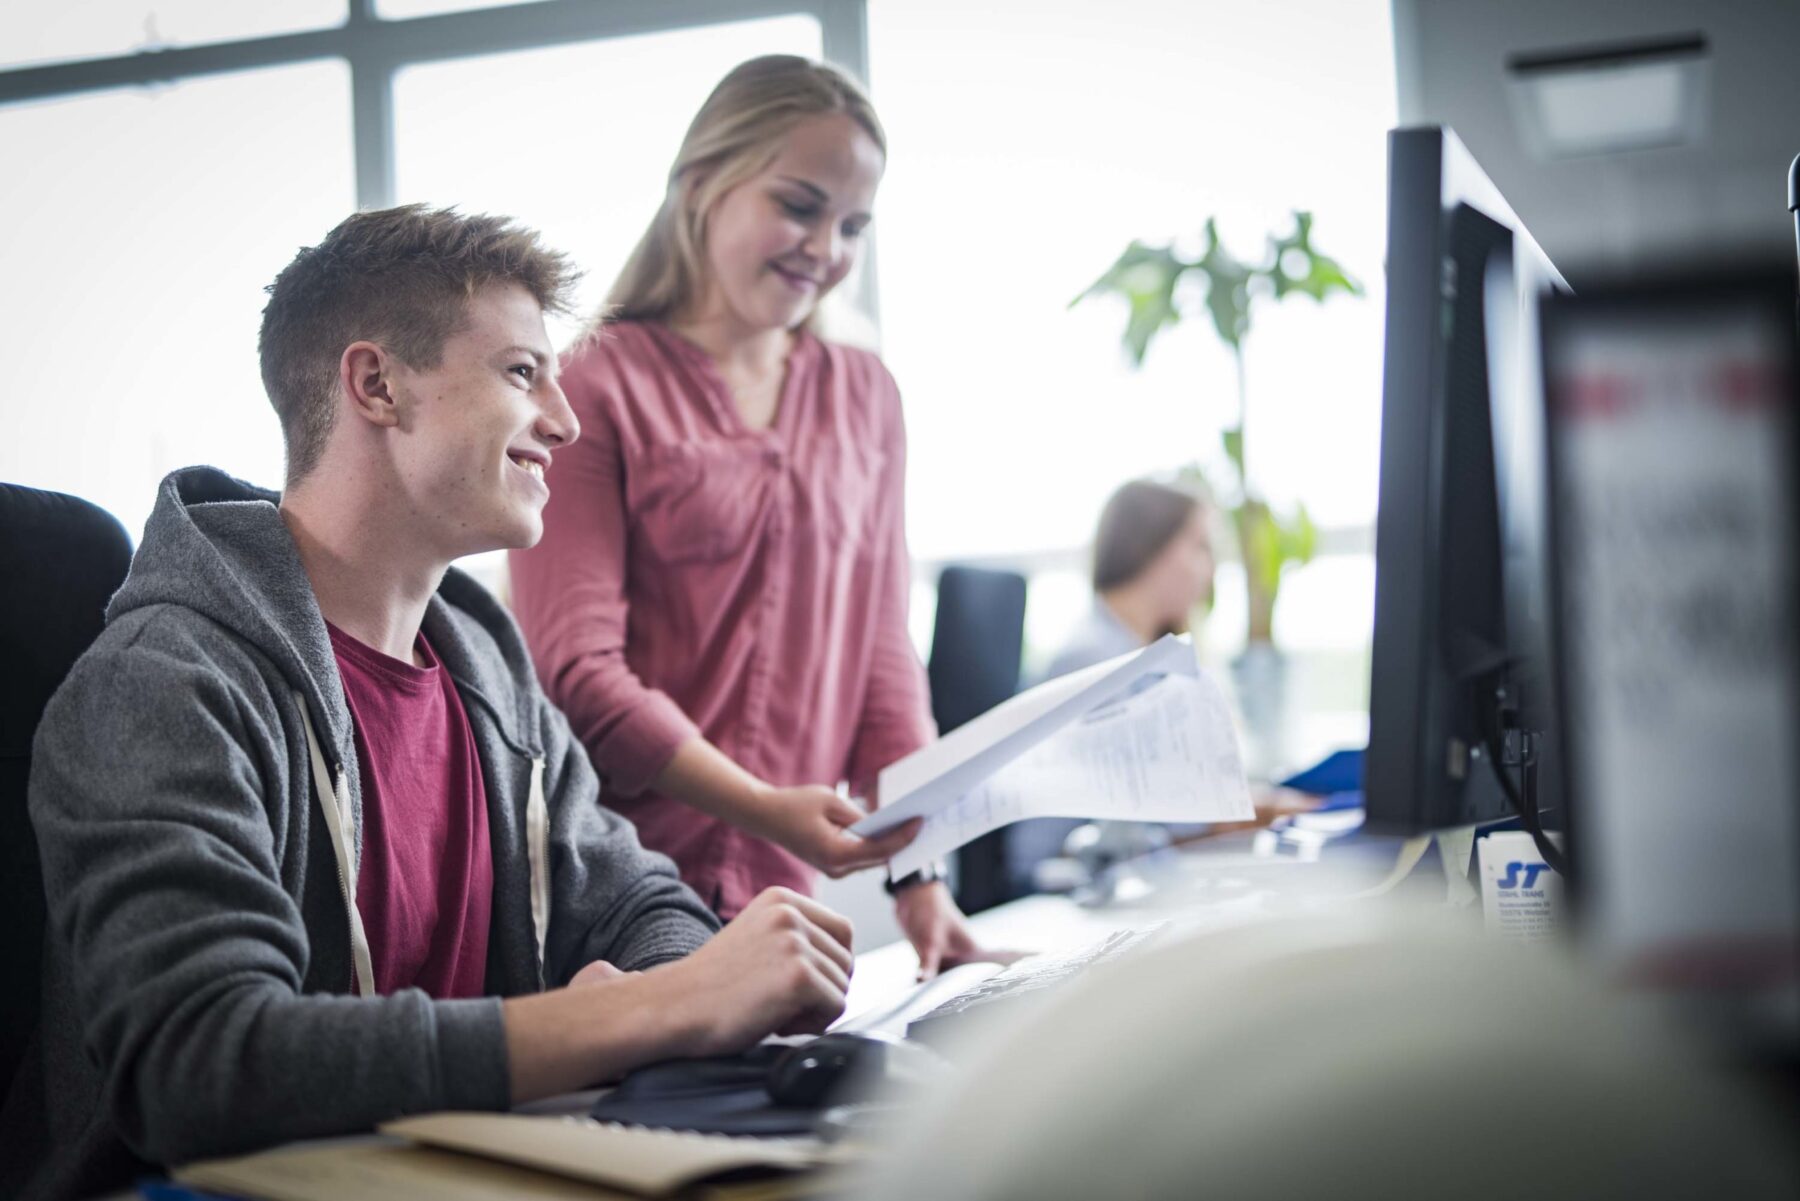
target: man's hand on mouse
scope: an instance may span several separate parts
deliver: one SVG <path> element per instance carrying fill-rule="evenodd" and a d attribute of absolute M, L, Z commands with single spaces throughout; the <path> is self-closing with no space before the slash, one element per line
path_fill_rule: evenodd
<path fill-rule="evenodd" d="M 736 1053 L 770 1034 L 820 1033 L 843 1012 L 853 962 L 851 922 L 818 902 L 783 887 L 764 890 L 715 937 L 686 958 L 643 973 L 644 981 L 667 985 L 665 1003 L 685 1036 L 682 1054 L 697 1056 Z"/>

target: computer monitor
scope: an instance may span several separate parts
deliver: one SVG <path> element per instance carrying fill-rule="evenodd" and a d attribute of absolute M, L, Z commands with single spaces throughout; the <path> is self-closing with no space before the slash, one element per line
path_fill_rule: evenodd
<path fill-rule="evenodd" d="M 1414 834 L 1502 819 L 1512 814 L 1527 782 L 1537 784 L 1540 807 L 1553 808 L 1555 771 L 1543 770 L 1556 751 L 1555 693 L 1550 675 L 1549 543 L 1544 521 L 1547 490 L 1542 408 L 1536 394 L 1535 331 L 1538 294 L 1568 286 L 1497 189 L 1451 131 L 1429 126 L 1390 133 L 1386 324 L 1369 745 L 1364 770 L 1369 831 Z"/>
<path fill-rule="evenodd" d="M 1580 911 L 1583 946 L 1610 976 L 1679 1000 L 1678 1008 L 1753 1056 L 1772 1051 L 1800 1069 L 1800 637 L 1800 348 L 1794 334 L 1794 275 L 1782 256 L 1745 261 L 1715 256 L 1642 269 L 1623 279 L 1585 279 L 1582 297 L 1551 295 L 1542 301 L 1542 387 L 1550 432 L 1559 714 L 1568 737 L 1561 767 L 1580 820 Z"/>

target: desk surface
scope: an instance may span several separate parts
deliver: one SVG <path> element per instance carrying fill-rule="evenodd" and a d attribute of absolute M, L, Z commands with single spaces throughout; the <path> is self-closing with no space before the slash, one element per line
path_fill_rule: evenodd
<path fill-rule="evenodd" d="M 1033 896 L 1011 902 L 970 917 L 971 927 L 981 945 L 996 950 L 1060 952 L 1088 946 L 1117 931 L 1167 921 L 1184 930 L 1216 929 L 1257 920 L 1312 893 L 1350 893 L 1382 879 L 1401 847 L 1400 839 L 1362 839 L 1354 846 L 1306 859 L 1276 848 L 1271 836 L 1247 832 L 1202 842 L 1165 855 L 1143 872 L 1145 885 L 1153 889 L 1137 903 L 1087 908 L 1061 896 Z M 917 959 L 910 946 L 900 940 L 858 955 L 846 1007 L 847 1019 L 894 1002 L 916 982 Z M 1421 886 L 1441 890 L 1441 882 L 1428 879 Z"/>
<path fill-rule="evenodd" d="M 1163 882 L 1148 903 L 1087 908 L 1065 897 L 1036 896 L 1009 903 L 971 917 L 971 925 L 981 944 L 999 950 L 1060 952 L 1092 944 L 1119 930 L 1171 919 L 1186 928 L 1222 927 L 1256 919 L 1269 911 L 1269 899 L 1287 893 L 1299 877 L 1317 877 L 1316 866 L 1287 857 L 1256 853 L 1249 839 L 1231 838 L 1165 860 L 1156 872 Z M 914 986 L 918 961 L 910 946 L 901 940 L 858 954 L 846 1008 L 846 1018 L 894 1003 Z M 534 1114 L 584 1114 L 604 1089 L 591 1089 L 550 1098 L 519 1107 L 518 1112 Z M 371 1134 L 325 1142 L 394 1142 L 382 1136 Z"/>
<path fill-rule="evenodd" d="M 1140 924 L 1146 919 L 1141 911 L 1083 909 L 1065 898 L 1033 897 L 1002 906 L 970 919 L 978 937 L 991 947 L 1031 951 L 1054 951 L 1085 945 L 1125 926 Z M 846 1015 L 892 1003 L 913 987 L 918 962 L 909 945 L 900 941 L 858 955 Z M 585 1115 L 606 1088 L 568 1093 L 519 1106 L 514 1112 L 537 1115 Z M 403 1145 L 402 1140 L 371 1133 L 330 1139 L 310 1140 L 287 1145 L 289 1150 L 302 1147 Z M 137 1196 L 133 1191 L 110 1195 L 105 1201 L 126 1201 Z M 612 1195 L 596 1188 L 592 1196 Z"/>

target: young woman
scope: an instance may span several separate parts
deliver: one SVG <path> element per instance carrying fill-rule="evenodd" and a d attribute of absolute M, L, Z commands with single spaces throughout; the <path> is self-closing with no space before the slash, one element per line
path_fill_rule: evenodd
<path fill-rule="evenodd" d="M 1092 569 L 1093 605 L 1049 664 L 1044 679 L 1054 678 L 1141 649 L 1167 633 L 1187 633 L 1192 611 L 1212 596 L 1216 563 L 1211 531 L 1212 511 L 1204 498 L 1187 488 L 1138 479 L 1118 487 L 1104 506 L 1094 537 Z M 1069 832 L 1082 823 L 1072 819 L 1044 818 L 1015 823 L 1006 830 L 1006 859 L 1011 890 L 1020 894 L 1031 890 L 1035 864 L 1060 853 Z M 1283 788 L 1259 788 L 1254 795 L 1257 816 L 1254 822 L 1176 825 L 1168 828 L 1178 840 L 1245 829 L 1316 808 L 1316 804 L 1302 795 Z"/>
<path fill-rule="evenodd" d="M 607 783 L 606 803 L 636 821 L 644 843 L 671 856 L 700 895 L 727 918 L 769 884 L 809 892 L 818 870 L 835 877 L 883 863 L 917 832 L 912 825 L 867 842 L 846 831 L 865 811 L 835 790 L 840 781 L 872 804 L 878 770 L 934 738 L 925 679 L 905 629 L 910 573 L 903 528 L 904 435 L 897 387 L 875 355 L 822 341 L 811 328 L 819 303 L 852 269 L 885 163 L 885 135 L 866 97 L 835 69 L 800 58 L 774 55 L 741 64 L 718 85 L 687 130 L 661 207 L 612 289 L 596 334 L 568 355 L 560 378 L 585 435 L 554 458 L 544 540 L 511 560 L 515 604 L 546 689 L 566 714 Z M 900 881 L 895 910 L 927 973 L 979 953 L 943 882 Z"/>
<path fill-rule="evenodd" d="M 1094 595 L 1090 611 L 1053 660 L 1046 674 L 1051 679 L 1147 645 L 1166 633 L 1186 633 L 1192 610 L 1212 594 L 1215 563 L 1206 503 L 1193 491 L 1140 479 L 1121 486 L 1106 502 L 1095 534 L 1092 571 Z"/>

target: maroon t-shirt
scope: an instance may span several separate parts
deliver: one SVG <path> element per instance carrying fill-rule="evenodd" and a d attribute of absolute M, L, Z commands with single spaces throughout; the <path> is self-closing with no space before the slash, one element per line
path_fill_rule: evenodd
<path fill-rule="evenodd" d="M 377 991 L 383 995 L 414 986 L 439 999 L 483 996 L 493 877 L 483 780 L 472 733 L 454 683 L 421 633 L 417 646 L 424 668 L 380 653 L 327 624 L 354 726 L 362 793 L 362 847 L 356 899 L 369 942 Z"/>

